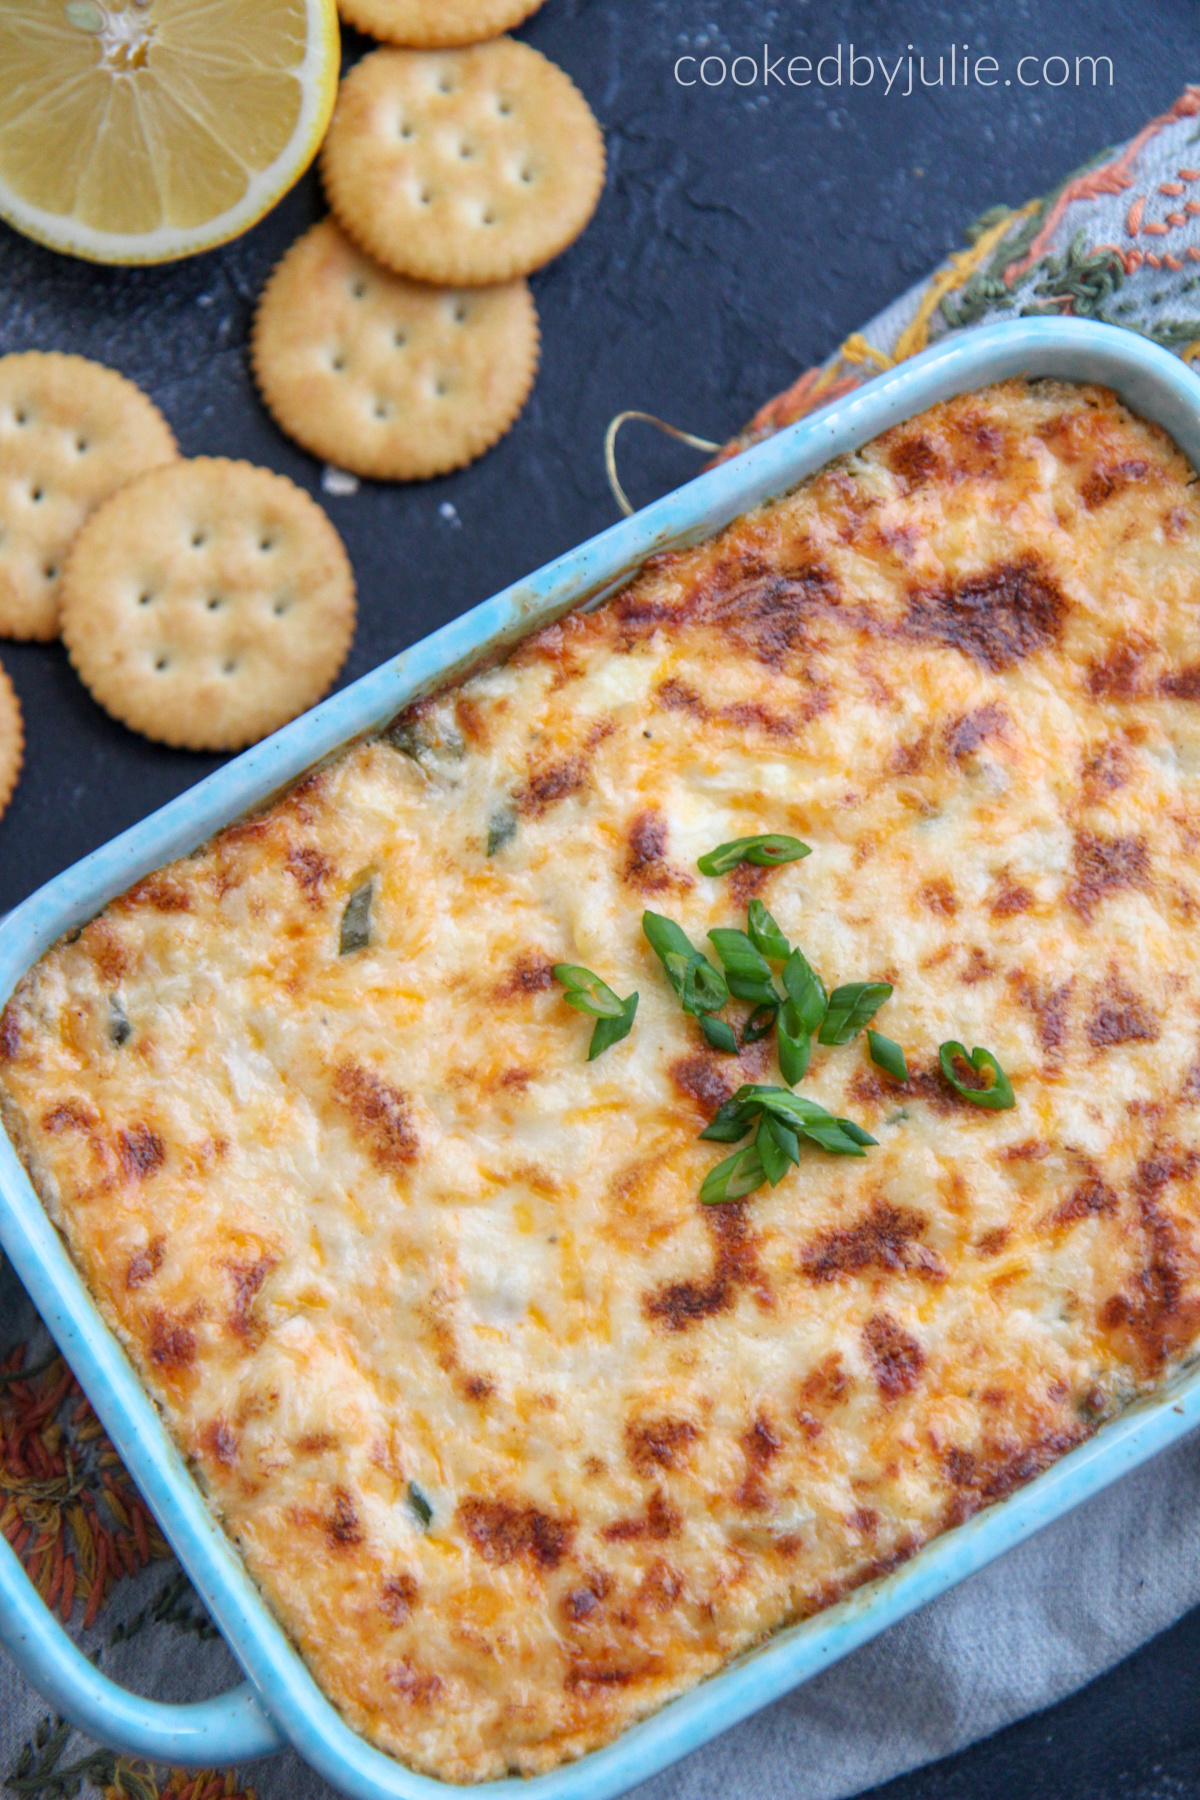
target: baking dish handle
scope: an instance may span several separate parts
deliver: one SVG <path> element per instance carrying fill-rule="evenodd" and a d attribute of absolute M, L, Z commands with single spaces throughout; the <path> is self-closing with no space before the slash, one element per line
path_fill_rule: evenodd
<path fill-rule="evenodd" d="M 9 1543 L 0 1535 L 0 1640 L 27 1681 L 62 1715 L 101 1744 L 120 1753 L 174 1766 L 222 1766 L 258 1759 L 282 1748 L 285 1740 L 257 1702 L 249 1682 L 209 1701 L 177 1705 L 152 1701 L 128 1692 L 102 1674 L 82 1653 L 43 1602 Z"/>

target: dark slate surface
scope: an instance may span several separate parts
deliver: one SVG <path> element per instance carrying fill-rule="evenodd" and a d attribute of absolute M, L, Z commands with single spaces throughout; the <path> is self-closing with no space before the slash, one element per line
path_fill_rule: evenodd
<path fill-rule="evenodd" d="M 611 413 L 635 405 L 718 439 L 959 243 L 966 223 L 997 200 L 1019 203 L 1166 107 L 1200 67 L 1195 0 L 1077 0 L 1055 6 L 1027 0 L 960 5 L 740 0 L 551 0 L 522 34 L 572 72 L 609 132 L 609 179 L 598 215 L 582 242 L 534 281 L 543 329 L 543 370 L 531 404 L 508 440 L 468 472 L 410 489 L 365 485 L 354 498 L 324 501 L 346 540 L 360 581 L 361 621 L 346 680 L 615 519 L 599 449 Z M 0 228 L 0 352 L 34 347 L 76 350 L 112 363 L 148 388 L 172 421 L 184 450 L 243 456 L 284 471 L 319 495 L 319 469 L 278 434 L 256 402 L 244 356 L 248 321 L 260 284 L 282 250 L 323 208 L 311 176 L 258 228 L 233 246 L 173 269 L 107 272 L 50 255 Z M 1200 1794 L 1200 1614 L 1194 1614 L 1119 1669 L 1057 1708 L 949 1761 L 880 1789 L 891 1800 L 1009 1800 L 1010 1796 L 1145 1800 Z M 57 647 L 3 646 L 3 660 L 20 690 L 28 732 L 28 766 L 0 832 L 0 910 L 209 771 L 219 759 L 169 752 L 124 731 L 92 704 Z M 674 57 L 690 52 L 821 54 L 841 43 L 892 59 L 910 44 L 935 59 L 954 40 L 1011 68 L 1020 55 L 1110 55 L 1116 76 L 1111 91 L 1004 87 L 883 96 L 878 89 L 684 91 L 671 79 Z M 689 452 L 632 432 L 622 462 L 632 494 L 642 501 L 683 479 L 696 466 Z"/>

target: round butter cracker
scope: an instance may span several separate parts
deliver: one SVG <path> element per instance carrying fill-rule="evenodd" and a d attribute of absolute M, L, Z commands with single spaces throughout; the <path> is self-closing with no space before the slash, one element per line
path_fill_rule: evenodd
<path fill-rule="evenodd" d="M 24 734 L 20 704 L 7 672 L 0 665 L 0 816 L 7 809 L 23 763 L 24 747 Z"/>
<path fill-rule="evenodd" d="M 264 291 L 255 319 L 252 344 L 253 371 L 265 403 L 283 430 L 318 458 L 364 477 L 405 480 L 430 478 L 462 466 L 489 449 L 512 426 L 531 389 L 538 361 L 539 331 L 532 297 L 524 280 L 480 289 L 446 289 L 408 281 L 377 266 L 352 245 L 332 219 L 312 227 L 283 258 Z"/>
<path fill-rule="evenodd" d="M 93 513 L 71 547 L 63 575 L 61 633 L 73 664 L 95 699 L 121 722 L 162 743 L 199 750 L 234 750 L 256 741 L 313 705 L 330 687 L 349 651 L 355 623 L 354 579 L 342 542 L 321 507 L 285 477 L 245 463 L 199 457 L 150 472 L 129 483 Z"/>
<path fill-rule="evenodd" d="M 333 211 L 349 235 L 380 263 L 414 279 L 449 285 L 480 285 L 511 280 L 535 270 L 565 249 L 586 226 L 599 200 L 605 172 L 604 139 L 585 99 L 563 71 L 525 43 L 504 37 L 471 48 L 441 51 L 379 49 L 364 57 L 342 81 L 332 123 L 322 151 L 321 171 Z"/>
<path fill-rule="evenodd" d="M 27 352 L 0 357 L 0 635 L 23 639 L 52 640 L 58 633 L 61 571 L 70 543 L 89 513 L 128 479 L 177 458 L 174 435 L 153 402 L 118 372 L 79 356 L 56 353 Z"/>
<path fill-rule="evenodd" d="M 466 45 L 487 40 L 514 28 L 538 10 L 544 0 L 339 0 L 339 10 L 345 22 L 375 37 L 397 45 L 424 48 L 440 48 Z"/>

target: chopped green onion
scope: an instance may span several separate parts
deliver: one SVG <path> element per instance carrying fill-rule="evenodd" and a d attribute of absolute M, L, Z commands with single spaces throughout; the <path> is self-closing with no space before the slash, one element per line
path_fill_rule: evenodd
<path fill-rule="evenodd" d="M 743 1044 L 749 1044 L 757 1042 L 768 1036 L 775 1024 L 779 1008 L 778 1000 L 774 1003 L 765 1003 L 756 1007 L 743 1026 Z"/>
<path fill-rule="evenodd" d="M 963 1045 L 956 1041 L 947 1041 L 940 1046 L 939 1059 L 942 1072 L 948 1082 L 967 1101 L 979 1107 L 995 1110 L 1006 1110 L 1015 1106 L 1016 1099 L 1009 1079 L 993 1054 L 984 1048 L 978 1047 L 969 1055 Z M 959 1059 L 976 1073 L 991 1072 L 991 1084 L 984 1087 L 975 1087 L 965 1084 L 955 1072 L 954 1065 Z"/>
<path fill-rule="evenodd" d="M 879 1141 L 854 1121 L 844 1118 L 838 1118 L 837 1123 L 845 1135 L 858 1145 L 866 1147 L 877 1145 Z"/>
<path fill-rule="evenodd" d="M 712 1047 L 726 1054 L 737 1055 L 738 1051 L 736 1036 L 731 1026 L 724 1020 L 707 1013 L 697 1015 L 703 1034 Z"/>
<path fill-rule="evenodd" d="M 381 734 L 382 741 L 411 760 L 420 762 L 422 753 L 430 749 L 427 736 L 422 734 L 417 720 L 403 718 L 394 723 Z"/>
<path fill-rule="evenodd" d="M 756 897 L 750 900 L 748 910 L 748 934 L 754 946 L 763 957 L 773 961 L 786 962 L 791 954 L 791 947 L 776 921 L 762 902 Z"/>
<path fill-rule="evenodd" d="M 860 983 L 845 984 L 833 990 L 819 1033 L 819 1043 L 828 1046 L 843 1045 L 851 1041 L 892 994 L 892 985 L 885 983 Z"/>
<path fill-rule="evenodd" d="M 508 844 L 516 834 L 518 826 L 515 814 L 510 809 L 498 809 L 488 821 L 486 851 L 487 857 L 492 857 Z"/>
<path fill-rule="evenodd" d="M 648 910 L 643 913 L 643 933 L 665 967 L 667 955 L 674 954 L 683 957 L 684 962 L 697 952 L 684 931 L 674 920 Z M 677 992 L 681 992 L 682 983 L 677 986 Z"/>
<path fill-rule="evenodd" d="M 795 1003 L 789 999 L 778 1014 L 777 1054 L 781 1073 L 789 1086 L 796 1086 L 808 1072 L 811 1054 L 811 1033 L 803 1029 Z"/>
<path fill-rule="evenodd" d="M 737 1091 L 725 1108 L 721 1109 L 713 1123 L 723 1122 L 730 1129 L 736 1116 L 745 1119 L 747 1128 L 755 1113 L 765 1113 L 800 1135 L 810 1137 L 825 1148 L 840 1154 L 862 1154 L 862 1146 L 876 1142 L 853 1122 L 839 1120 L 818 1104 L 785 1088 L 759 1084 L 747 1084 Z"/>
<path fill-rule="evenodd" d="M 869 1053 L 873 1062 L 896 1081 L 903 1083 L 908 1081 L 908 1072 L 903 1048 L 899 1044 L 873 1029 L 867 1029 L 867 1038 Z"/>
<path fill-rule="evenodd" d="M 762 1186 L 767 1179 L 757 1144 L 750 1144 L 714 1167 L 705 1178 L 700 1190 L 700 1201 L 706 1205 L 716 1205 L 740 1199 Z"/>
<path fill-rule="evenodd" d="M 624 1004 L 612 989 L 591 971 L 581 966 L 560 963 L 552 967 L 552 976 L 568 990 L 563 997 L 566 1004 L 579 1011 L 598 1018 L 620 1018 Z"/>
<path fill-rule="evenodd" d="M 721 960 L 730 992 L 738 998 L 751 1002 L 757 1006 L 778 1006 L 781 998 L 775 989 L 769 965 L 743 931 L 727 928 L 715 928 L 707 933 Z"/>
<path fill-rule="evenodd" d="M 778 1185 L 791 1166 L 800 1164 L 798 1133 L 765 1112 L 760 1121 L 755 1140 L 765 1172 L 772 1186 Z"/>
<path fill-rule="evenodd" d="M 369 947 L 372 937 L 371 911 L 375 885 L 373 876 L 365 881 L 352 892 L 343 913 L 340 931 L 339 955 L 344 956 Z"/>
<path fill-rule="evenodd" d="M 677 950 L 669 950 L 664 954 L 660 954 L 660 959 L 678 996 L 682 1000 L 685 988 L 688 971 L 698 953 L 693 950 L 690 954 Z"/>
<path fill-rule="evenodd" d="M 861 1128 L 857 1128 L 853 1133 L 845 1128 L 850 1123 L 830 1116 L 823 1120 L 812 1120 L 803 1127 L 803 1135 L 831 1154 L 861 1157 L 865 1155 L 865 1149 L 860 1137 Z M 867 1144 L 873 1144 L 877 1141 L 863 1133 Z"/>
<path fill-rule="evenodd" d="M 681 999 L 684 1011 L 695 1016 L 714 1013 L 727 1003 L 729 996 L 728 987 L 723 977 L 701 953 L 695 952 L 686 965 Z"/>
<path fill-rule="evenodd" d="M 647 910 L 642 921 L 644 934 L 660 960 L 685 1011 L 694 1016 L 717 1011 L 728 999 L 727 985 L 720 972 L 696 949 L 681 927 L 675 921 Z"/>
<path fill-rule="evenodd" d="M 631 1032 L 639 1001 L 639 995 L 636 991 L 621 1003 L 621 1015 L 616 1018 L 606 1016 L 598 1019 L 591 1038 L 588 1061 L 594 1060 L 611 1046 L 625 1038 Z"/>
<path fill-rule="evenodd" d="M 780 976 L 789 997 L 778 1018 L 778 1053 L 781 1072 L 789 1085 L 794 1086 L 807 1074 L 811 1056 L 811 1036 L 824 1019 L 828 998 L 824 984 L 799 949 L 791 950 Z"/>
<path fill-rule="evenodd" d="M 728 989 L 723 977 L 700 952 L 694 951 L 686 957 L 680 952 L 671 950 L 661 959 L 685 1012 L 692 1016 L 698 1016 L 719 1010 L 728 1000 Z"/>
<path fill-rule="evenodd" d="M 784 1117 L 787 1122 L 803 1121 L 810 1118 L 829 1117 L 826 1109 L 806 1097 L 793 1093 L 788 1089 L 766 1084 L 745 1084 L 733 1095 L 733 1101 L 744 1109 L 759 1110 L 767 1108 Z"/>
<path fill-rule="evenodd" d="M 730 1099 L 721 1106 L 710 1123 L 699 1135 L 702 1140 L 734 1143 L 745 1137 L 749 1130 L 753 1115 L 737 1099 Z"/>
<path fill-rule="evenodd" d="M 111 1041 L 118 1048 L 124 1045 L 132 1035 L 133 1028 L 124 1007 L 123 1001 L 119 995 L 114 995 L 110 998 L 109 1009 L 108 1034 Z"/>
<path fill-rule="evenodd" d="M 813 970 L 800 950 L 792 951 L 783 969 L 781 978 L 787 993 L 795 1009 L 795 1019 L 799 1030 L 794 1034 L 810 1036 L 822 1024 L 828 1003 L 828 995 L 820 976 Z"/>
<path fill-rule="evenodd" d="M 410 1481 L 407 1490 L 407 1497 L 410 1507 L 423 1529 L 427 1529 L 433 1520 L 433 1510 L 431 1504 L 415 1482 Z"/>
<path fill-rule="evenodd" d="M 808 856 L 811 849 L 797 838 L 780 834 L 761 834 L 742 838 L 723 844 L 699 858 L 697 866 L 704 875 L 719 876 L 729 873 L 742 862 L 747 861 L 760 866 L 776 866 Z"/>
<path fill-rule="evenodd" d="M 589 1050 L 589 1060 L 593 1060 L 605 1050 L 628 1036 L 632 1028 L 640 996 L 636 992 L 623 1001 L 600 977 L 584 967 L 562 963 L 552 967 L 552 975 L 566 988 L 563 998 L 566 1004 L 597 1019 Z"/>
<path fill-rule="evenodd" d="M 439 756 L 452 760 L 459 760 L 466 755 L 466 744 L 460 732 L 448 721 L 440 722 L 426 713 L 419 712 L 415 715 L 402 715 L 381 734 L 381 741 L 422 766 L 427 756 Z"/>
<path fill-rule="evenodd" d="M 724 1103 L 699 1137 L 709 1141 L 735 1143 L 747 1135 L 756 1117 L 759 1123 L 754 1140 L 708 1172 L 699 1195 L 705 1205 L 741 1198 L 768 1180 L 774 1185 L 783 1178 L 789 1164 L 799 1163 L 799 1138 L 804 1137 L 831 1154 L 861 1157 L 878 1142 L 855 1121 L 836 1118 L 820 1105 L 783 1088 L 748 1083 Z"/>

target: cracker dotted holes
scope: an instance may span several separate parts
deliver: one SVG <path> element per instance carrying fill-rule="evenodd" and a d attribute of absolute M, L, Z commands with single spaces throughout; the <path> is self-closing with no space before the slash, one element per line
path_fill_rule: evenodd
<path fill-rule="evenodd" d="M 28 351 L 0 358 L 0 636 L 46 640 L 57 636 L 62 566 L 71 541 L 88 514 L 127 479 L 177 458 L 173 433 L 151 400 L 117 372 L 78 356 Z"/>
<path fill-rule="evenodd" d="M 450 285 L 475 285 L 507 281 L 532 271 L 560 253 L 586 227 L 602 191 L 605 163 L 604 139 L 586 102 L 565 73 L 529 46 L 506 37 L 473 48 L 438 52 L 380 49 L 368 55 L 345 77 L 322 153 L 322 174 L 333 211 L 348 234 L 381 264 L 415 279 Z"/>
<path fill-rule="evenodd" d="M 157 741 L 191 749 L 232 750 L 256 741 L 312 705 L 331 685 L 349 650 L 355 622 L 354 581 L 342 543 L 323 510 L 286 478 L 248 464 L 202 457 L 149 473 L 128 484 L 93 514 L 72 547 L 63 576 L 62 636 L 75 668 L 98 702 L 116 718 Z"/>
<path fill-rule="evenodd" d="M 483 289 L 446 289 L 411 282 L 378 267 L 349 242 L 332 219 L 312 227 L 286 254 L 263 291 L 252 333 L 252 366 L 263 400 L 283 430 L 319 459 L 364 476 L 382 479 L 425 479 L 461 467 L 491 447 L 514 423 L 532 387 L 538 361 L 539 329 L 532 297 L 524 280 Z"/>
<path fill-rule="evenodd" d="M 338 0 L 342 17 L 358 29 L 397 45 L 425 48 L 460 46 L 487 40 L 512 29 L 539 9 L 544 0 Z"/>

